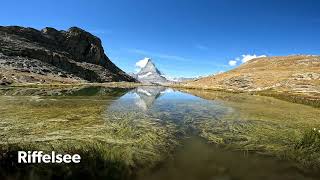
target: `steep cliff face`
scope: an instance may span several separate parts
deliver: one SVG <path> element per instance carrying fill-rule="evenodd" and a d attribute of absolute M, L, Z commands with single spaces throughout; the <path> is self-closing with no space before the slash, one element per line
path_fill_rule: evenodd
<path fill-rule="evenodd" d="M 72 80 L 84 80 L 92 82 L 126 81 L 133 82 L 137 80 L 128 75 L 112 63 L 109 58 L 105 55 L 100 39 L 89 33 L 77 27 L 73 27 L 65 31 L 59 31 L 53 28 L 45 28 L 40 31 L 32 28 L 27 28 L 15 26 L 10 26 L 6 27 L 0 26 L 0 67 L 2 76 L 9 76 L 4 72 L 9 71 L 13 71 L 20 75 L 13 77 L 5 77 L 7 80 L 11 78 L 11 81 L 25 81 L 29 82 L 26 77 L 22 78 L 21 72 L 28 76 L 28 73 L 32 73 L 33 80 L 29 81 L 38 81 L 34 76 L 37 75 L 44 76 L 44 79 L 55 79 L 68 78 Z"/>

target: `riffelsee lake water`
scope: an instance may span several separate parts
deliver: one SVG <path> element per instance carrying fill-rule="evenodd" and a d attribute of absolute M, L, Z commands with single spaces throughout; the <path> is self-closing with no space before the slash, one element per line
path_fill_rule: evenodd
<path fill-rule="evenodd" d="M 144 86 L 135 88 L 79 87 L 55 88 L 4 88 L 0 90 L 0 144 L 3 150 L 18 147 L 18 149 L 30 148 L 38 150 L 68 152 L 79 152 L 83 158 L 83 164 L 70 167 L 66 171 L 61 169 L 61 177 L 66 179 L 77 177 L 120 179 L 186 179 L 218 179 L 222 180 L 235 179 L 317 179 L 319 174 L 312 169 L 308 169 L 309 165 L 296 159 L 295 149 L 304 131 L 320 126 L 319 116 L 320 112 L 319 108 L 287 102 L 270 97 L 212 91 L 196 90 L 179 90 L 158 86 Z M 44 170 L 36 166 L 24 166 L 20 169 L 18 164 L 10 173 L 2 166 L 0 175 L 3 179 L 16 178 L 28 175 L 50 179 L 54 177 L 49 167 Z M 64 174 L 69 170 L 73 172 Z"/>

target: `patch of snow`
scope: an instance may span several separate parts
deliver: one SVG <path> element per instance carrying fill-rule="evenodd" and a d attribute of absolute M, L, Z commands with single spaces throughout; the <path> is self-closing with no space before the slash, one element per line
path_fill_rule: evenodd
<path fill-rule="evenodd" d="M 145 57 L 144 59 L 138 61 L 138 63 L 137 61 L 135 65 L 140 69 L 144 68 L 148 62 L 148 61 L 152 59 Z"/>
<path fill-rule="evenodd" d="M 152 75 L 152 72 L 148 72 L 148 73 L 142 75 L 138 75 L 138 78 L 144 78 L 149 76 Z"/>

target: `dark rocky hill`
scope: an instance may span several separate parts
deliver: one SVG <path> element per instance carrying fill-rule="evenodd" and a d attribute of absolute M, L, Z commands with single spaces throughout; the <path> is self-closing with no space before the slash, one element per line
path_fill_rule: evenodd
<path fill-rule="evenodd" d="M 81 81 L 98 82 L 125 81 L 132 82 L 137 80 L 128 75 L 111 62 L 109 58 L 105 55 L 104 50 L 101 44 L 101 40 L 93 35 L 77 27 L 72 27 L 66 31 L 59 31 L 53 28 L 46 27 L 40 31 L 32 28 L 27 28 L 16 26 L 0 26 L 0 80 L 2 84 L 14 82 L 52 82 L 56 81 L 69 82 Z"/>

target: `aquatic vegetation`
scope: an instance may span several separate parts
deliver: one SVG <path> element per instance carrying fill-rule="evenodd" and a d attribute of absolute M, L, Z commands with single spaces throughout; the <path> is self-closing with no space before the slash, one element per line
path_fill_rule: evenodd
<path fill-rule="evenodd" d="M 295 168 L 301 168 L 302 172 L 306 172 L 307 167 L 312 167 L 315 172 L 320 166 L 317 162 L 319 158 L 318 135 L 305 131 L 320 126 L 319 118 L 320 109 L 304 105 L 292 103 L 273 98 L 256 95 L 229 93 L 217 91 L 193 90 L 189 89 L 185 91 L 196 96 L 171 90 L 169 91 L 162 87 L 143 87 L 135 89 L 125 88 L 91 87 L 85 86 L 84 87 L 28 88 L 17 88 L 1 90 L 0 103 L 0 147 L 2 153 L 11 154 L 17 150 L 27 148 L 46 151 L 74 152 L 79 153 L 87 160 L 80 167 L 66 166 L 57 167 L 62 176 L 71 172 L 86 172 L 89 177 L 108 177 L 112 179 L 129 179 L 141 172 L 148 172 L 168 160 L 180 149 L 185 148 L 180 142 L 196 136 L 212 144 L 216 144 L 221 151 L 237 151 L 252 154 L 262 154 L 296 162 Z M 36 172 L 46 172 L 55 167 L 44 169 L 32 166 Z M 271 164 L 275 163 L 274 158 L 270 158 Z M 230 164 L 221 163 L 226 166 L 233 166 Z M 311 132 L 318 133 L 317 129 Z"/>
<path fill-rule="evenodd" d="M 210 144 L 198 137 L 192 137 L 183 141 L 183 147 L 178 148 L 174 158 L 167 160 L 164 164 L 153 171 L 146 174 L 140 175 L 139 179 L 146 180 L 171 180 L 184 179 L 188 180 L 205 179 L 229 179 L 246 180 L 269 179 L 277 179 L 281 180 L 296 179 L 302 180 L 305 179 L 318 179 L 319 173 L 312 174 L 312 173 L 307 175 L 301 171 L 290 162 L 282 160 L 276 160 L 267 156 L 263 156 L 256 154 L 239 151 L 228 151 L 214 144 Z"/>
<path fill-rule="evenodd" d="M 298 149 L 308 149 L 315 152 L 320 152 L 320 129 L 314 128 L 311 130 L 305 131 L 300 141 L 296 144 L 295 148 Z"/>
<path fill-rule="evenodd" d="M 293 159 L 297 161 L 303 166 L 309 168 L 310 170 L 319 171 L 320 167 L 320 132 L 318 128 L 312 128 L 305 130 L 302 135 L 302 137 L 296 141 L 294 145 L 295 145 L 293 149 L 287 152 L 287 154 L 288 158 Z"/>
<path fill-rule="evenodd" d="M 0 179 L 6 179 L 9 177 L 17 179 L 87 179 L 128 179 L 134 175 L 130 166 L 127 165 L 122 161 L 118 159 L 114 159 L 110 158 L 110 151 L 104 144 L 98 143 L 91 143 L 83 142 L 83 144 L 79 145 L 80 142 L 73 142 L 68 141 L 63 147 L 59 146 L 55 146 L 49 143 L 44 146 L 40 147 L 36 144 L 19 144 L 6 146 L 1 148 L 0 165 Z M 63 153 L 76 153 L 81 155 L 81 164 L 17 164 L 17 151 L 22 149 L 37 150 L 43 150 L 46 152 L 52 151 L 52 150 Z M 117 153 L 113 149 L 111 153 Z"/>
<path fill-rule="evenodd" d="M 112 170 L 112 173 L 120 172 L 123 167 L 129 170 L 140 167 L 149 168 L 164 159 L 177 144 L 175 135 L 176 131 L 174 125 L 169 123 L 161 123 L 145 116 L 143 120 L 136 114 L 111 112 L 105 113 L 108 106 L 123 94 L 123 90 L 115 89 L 109 92 L 106 88 L 99 92 L 88 88 L 89 92 L 96 92 L 95 96 L 83 96 L 83 93 L 78 91 L 75 93 L 66 92 L 67 96 L 62 95 L 58 96 L 0 96 L 0 114 L 1 112 L 0 132 L 2 152 L 11 152 L 10 147 L 19 147 L 14 149 L 27 149 L 31 147 L 38 150 L 41 149 L 45 151 L 81 152 L 83 156 L 89 158 L 91 163 L 102 161 L 108 164 L 113 163 L 121 165 L 119 171 Z M 89 167 L 97 170 L 93 164 Z"/>
<path fill-rule="evenodd" d="M 288 155 L 291 154 L 295 147 L 296 142 L 303 137 L 303 132 L 307 129 L 320 126 L 320 109 L 305 105 L 296 104 L 268 97 L 249 95 L 244 93 L 240 94 L 215 91 L 206 91 L 190 90 L 185 90 L 185 91 L 203 98 L 221 102 L 226 106 L 231 107 L 235 111 L 225 116 L 218 121 L 213 121 L 209 119 L 205 119 L 197 124 L 197 128 L 201 130 L 200 135 L 211 142 L 219 144 L 232 149 L 236 149 L 271 155 L 284 159 L 290 159 L 298 162 L 302 162 L 303 155 L 298 156 Z M 310 158 L 309 162 L 316 161 L 311 159 Z M 306 151 L 304 155 L 308 155 Z M 305 137 L 307 140 L 309 137 Z"/>

